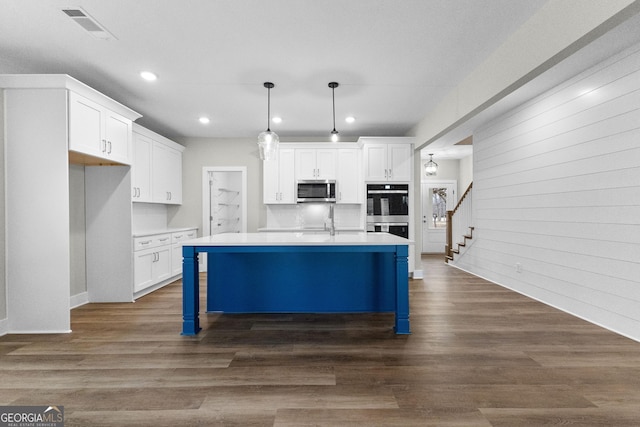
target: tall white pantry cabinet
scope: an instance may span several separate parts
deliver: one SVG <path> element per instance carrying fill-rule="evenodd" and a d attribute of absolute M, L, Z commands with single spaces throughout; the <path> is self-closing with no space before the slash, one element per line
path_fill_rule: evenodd
<path fill-rule="evenodd" d="M 4 96 L 6 211 L 6 243 L 7 329 L 10 333 L 58 333 L 70 331 L 70 246 L 69 163 L 85 164 L 86 214 L 86 275 L 88 301 L 100 301 L 110 291 L 106 285 L 123 280 L 132 282 L 131 235 L 131 180 L 130 171 L 132 122 L 141 115 L 66 75 L 0 75 L 0 86 Z M 132 291 L 118 290 L 122 297 L 132 301 Z M 82 132 L 83 144 L 71 140 Z M 73 105 L 80 99 L 84 105 Z M 96 165 L 123 165 L 102 167 Z"/>

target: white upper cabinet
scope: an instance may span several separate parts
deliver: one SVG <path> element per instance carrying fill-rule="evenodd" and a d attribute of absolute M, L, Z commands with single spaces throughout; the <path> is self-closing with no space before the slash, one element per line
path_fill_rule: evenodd
<path fill-rule="evenodd" d="M 406 142 L 367 142 L 365 139 L 364 146 L 364 155 L 365 181 L 386 181 L 407 182 L 412 180 L 412 157 L 413 147 L 412 143 Z M 375 140 L 377 138 L 369 138 Z"/>
<path fill-rule="evenodd" d="M 171 204 L 182 204 L 182 153 L 178 150 L 158 142 L 154 141 L 152 151 L 152 202 Z"/>
<path fill-rule="evenodd" d="M 131 153 L 132 121 L 108 109 L 100 104 L 73 92 L 69 92 L 69 150 L 122 164 L 131 164 Z"/>
<path fill-rule="evenodd" d="M 132 195 L 132 202 L 146 202 L 166 204 L 182 204 L 182 153 L 184 147 L 158 134 L 134 123 L 133 130 Z"/>
<path fill-rule="evenodd" d="M 153 140 L 134 131 L 133 136 L 132 190 L 132 201 L 143 202 L 152 202 L 151 187 L 151 156 L 153 144 Z"/>
<path fill-rule="evenodd" d="M 336 179 L 337 149 L 295 148 L 295 162 L 296 180 L 307 180 Z"/>
<path fill-rule="evenodd" d="M 337 204 L 357 204 L 362 203 L 362 192 L 363 190 L 360 164 L 360 150 L 355 148 L 337 149 L 337 166 L 336 170 L 337 192 Z"/>
<path fill-rule="evenodd" d="M 271 160 L 263 162 L 263 202 L 266 204 L 292 204 L 296 203 L 295 192 L 295 169 L 294 165 L 295 159 L 293 148 L 283 148 L 279 148 L 277 157 Z"/>

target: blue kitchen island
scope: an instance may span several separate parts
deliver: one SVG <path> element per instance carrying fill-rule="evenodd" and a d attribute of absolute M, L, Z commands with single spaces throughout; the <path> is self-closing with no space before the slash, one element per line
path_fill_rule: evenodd
<path fill-rule="evenodd" d="M 330 313 L 395 312 L 395 334 L 410 334 L 408 290 L 408 246 L 412 241 L 388 233 L 340 232 L 333 236 L 328 233 L 226 233 L 183 242 L 183 335 L 195 335 L 201 330 L 199 322 L 199 253 L 207 253 L 206 312 L 242 313 Z"/>

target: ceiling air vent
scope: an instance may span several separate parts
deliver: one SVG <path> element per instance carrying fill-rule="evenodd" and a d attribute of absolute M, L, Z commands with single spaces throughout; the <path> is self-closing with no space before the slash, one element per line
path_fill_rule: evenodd
<path fill-rule="evenodd" d="M 95 38 L 103 40 L 109 40 L 116 38 L 101 25 L 81 8 L 75 8 L 73 9 L 62 9 L 63 12 Z"/>

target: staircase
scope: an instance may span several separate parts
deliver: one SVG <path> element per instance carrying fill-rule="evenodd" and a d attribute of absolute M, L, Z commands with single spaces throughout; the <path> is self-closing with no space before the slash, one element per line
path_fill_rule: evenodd
<path fill-rule="evenodd" d="M 454 254 L 460 254 L 460 247 L 466 247 L 467 243 L 467 240 L 471 240 L 473 237 L 473 233 L 474 227 L 469 227 L 468 230 L 469 230 L 468 234 L 463 235 L 461 241 L 453 245 L 453 247 L 446 252 L 446 258 L 445 260 L 447 263 L 454 260 Z"/>
<path fill-rule="evenodd" d="M 460 254 L 462 248 L 467 247 L 467 242 L 473 238 L 474 227 L 472 225 L 472 189 L 473 183 L 471 183 L 453 210 L 447 212 L 447 241 L 445 249 L 445 262 L 449 263 L 454 260 L 454 254 Z M 455 238 L 456 243 L 453 243 Z"/>

